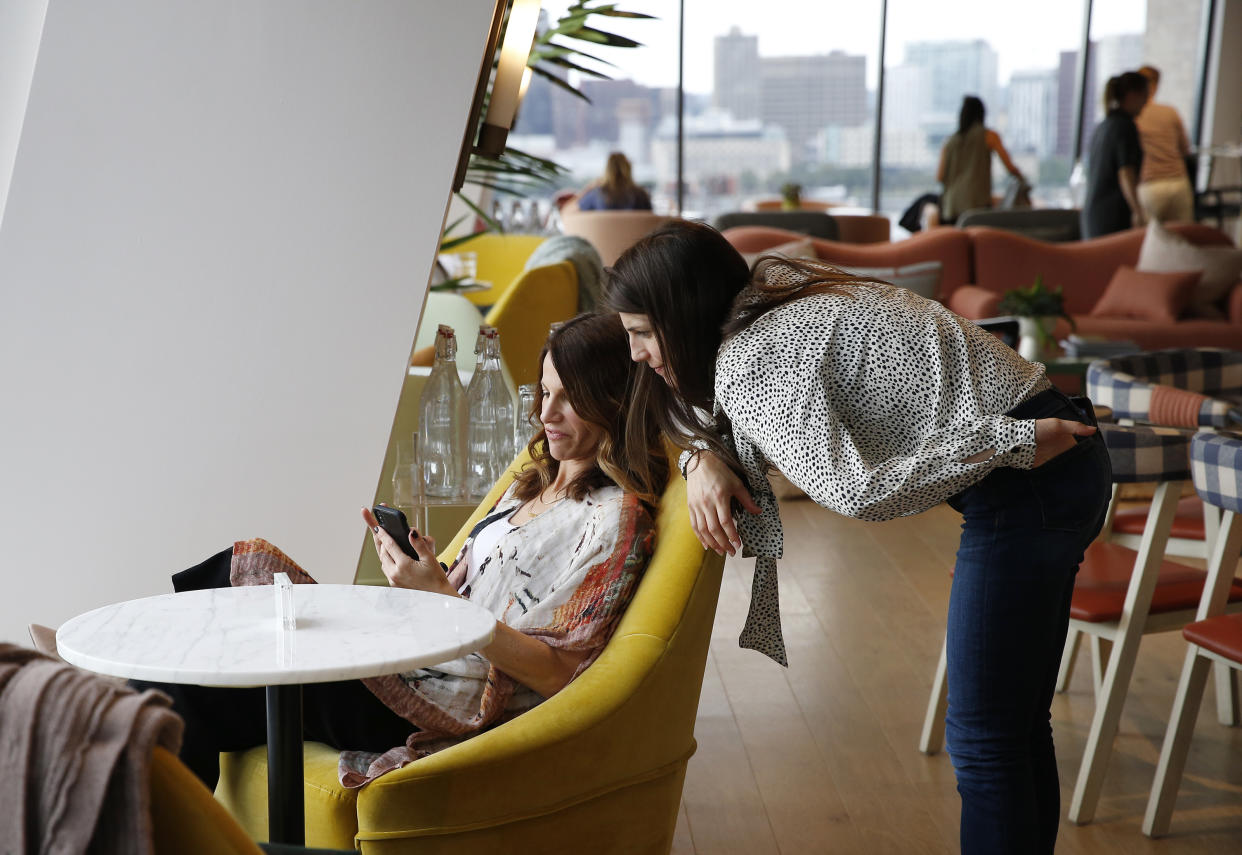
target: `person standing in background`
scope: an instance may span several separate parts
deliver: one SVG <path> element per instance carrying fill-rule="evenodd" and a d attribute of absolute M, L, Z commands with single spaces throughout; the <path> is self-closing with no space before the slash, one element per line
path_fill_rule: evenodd
<path fill-rule="evenodd" d="M 936 179 L 944 186 L 940 207 L 940 223 L 952 225 L 959 215 L 972 208 L 992 208 L 991 154 L 996 153 L 1009 173 L 1021 180 L 1022 174 L 1011 160 L 998 134 L 984 126 L 985 106 L 977 96 L 964 96 L 959 115 L 959 130 L 947 139 L 942 150 Z"/>
<path fill-rule="evenodd" d="M 1146 64 L 1137 72 L 1148 80 L 1148 102 L 1135 120 L 1138 131 L 1143 154 L 1138 187 L 1138 198 L 1147 220 L 1188 222 L 1194 219 L 1194 197 L 1185 159 L 1190 151 L 1190 143 L 1181 119 L 1174 107 L 1154 102 L 1160 78 L 1160 70 Z"/>
<path fill-rule="evenodd" d="M 1137 72 L 1129 71 L 1109 79 L 1104 89 L 1104 105 L 1108 115 L 1097 125 L 1092 137 L 1087 164 L 1087 188 L 1081 218 L 1082 238 L 1089 239 L 1144 225 L 1145 220 L 1137 195 L 1138 178 L 1143 155 L 1135 120 L 1146 104 L 1148 96 L 1148 79 Z"/>
<path fill-rule="evenodd" d="M 647 192 L 632 180 L 631 165 L 627 157 L 622 152 L 613 152 L 608 156 L 603 177 L 599 182 L 584 192 L 577 200 L 579 210 L 652 210 L 652 204 Z"/>

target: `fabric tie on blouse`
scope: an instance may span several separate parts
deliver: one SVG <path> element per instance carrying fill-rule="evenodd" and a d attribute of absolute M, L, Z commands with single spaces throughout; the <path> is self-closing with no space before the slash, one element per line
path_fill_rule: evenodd
<path fill-rule="evenodd" d="M 739 647 L 760 652 L 787 668 L 788 664 L 780 617 L 777 560 L 783 557 L 783 530 L 779 513 L 779 506 L 766 475 L 767 462 L 752 443 L 734 444 L 737 456 L 744 469 L 752 497 L 761 509 L 760 515 L 742 512 L 736 522 L 739 534 L 743 542 L 743 557 L 756 557 L 749 608 L 745 623 L 739 637 Z M 727 417 L 717 409 L 717 422 L 727 424 Z"/>

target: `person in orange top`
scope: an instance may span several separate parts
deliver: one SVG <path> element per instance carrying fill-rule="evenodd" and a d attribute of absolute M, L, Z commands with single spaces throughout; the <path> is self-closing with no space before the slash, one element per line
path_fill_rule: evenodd
<path fill-rule="evenodd" d="M 1189 222 L 1194 220 L 1194 196 L 1185 160 L 1190 151 L 1190 142 L 1177 110 L 1171 106 L 1154 102 L 1160 78 L 1160 70 L 1146 64 L 1138 70 L 1148 81 L 1148 101 L 1136 120 L 1143 156 L 1137 191 L 1140 204 L 1148 220 Z"/>

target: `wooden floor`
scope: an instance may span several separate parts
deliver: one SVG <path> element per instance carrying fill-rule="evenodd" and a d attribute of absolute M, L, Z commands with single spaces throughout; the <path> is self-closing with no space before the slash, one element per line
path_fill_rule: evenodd
<path fill-rule="evenodd" d="M 959 805 L 948 755 L 924 756 L 915 748 L 943 633 L 959 519 L 947 506 L 916 517 L 876 525 L 850 521 L 803 501 L 785 503 L 786 557 L 780 564 L 781 604 L 790 662 L 788 671 L 736 643 L 746 610 L 753 560 L 728 560 L 696 726 L 698 751 L 689 766 L 674 852 L 680 855 L 799 855 L 803 853 L 956 853 Z M 1140 825 L 1185 649 L 1179 632 L 1145 638 L 1094 823 L 1079 828 L 1062 819 L 1057 853 L 1242 853 L 1242 729 L 1217 725 L 1210 679 L 1169 837 L 1154 842 L 1141 835 Z M 1068 804 L 1094 707 L 1087 661 L 1052 707 L 1064 806 Z"/>

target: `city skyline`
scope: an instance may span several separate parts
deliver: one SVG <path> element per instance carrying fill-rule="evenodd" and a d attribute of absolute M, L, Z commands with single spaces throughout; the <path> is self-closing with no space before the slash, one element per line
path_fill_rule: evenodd
<path fill-rule="evenodd" d="M 757 37 L 762 56 L 808 56 L 839 51 L 866 56 L 868 89 L 876 88 L 879 33 L 879 0 L 824 0 L 815 4 L 777 0 L 758 9 L 751 0 L 685 0 L 685 91 L 705 95 L 711 94 L 714 40 L 735 26 Z M 1081 36 L 1082 0 L 1043 0 L 1040 15 L 1023 20 L 1022 27 L 1013 27 L 1011 6 L 989 0 L 959 0 L 933 5 L 911 0 L 889 0 L 887 66 L 901 65 L 908 43 L 986 38 L 997 52 L 1000 83 L 1004 86 L 1015 71 L 1056 69 L 1061 51 L 1078 49 Z M 631 50 L 601 48 L 598 56 L 618 64 L 614 72 L 650 87 L 675 86 L 677 78 L 677 0 L 621 0 L 619 8 L 654 15 L 658 20 L 607 19 L 605 28 L 641 42 L 645 47 Z M 1092 40 L 1145 30 L 1146 0 L 1096 0 L 1093 9 Z M 545 0 L 544 6 L 554 18 L 569 6 L 567 0 Z M 788 6 L 790 15 L 772 14 Z"/>

